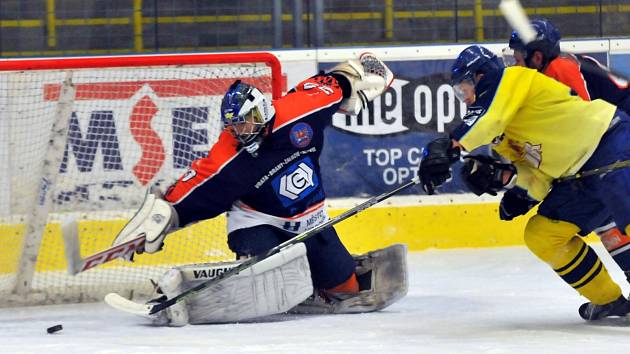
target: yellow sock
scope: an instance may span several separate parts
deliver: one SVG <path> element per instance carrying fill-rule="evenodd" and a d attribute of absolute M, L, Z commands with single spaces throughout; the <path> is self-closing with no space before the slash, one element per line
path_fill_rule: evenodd
<path fill-rule="evenodd" d="M 576 236 L 579 229 L 576 225 L 567 222 L 552 220 L 540 215 L 536 215 L 529 220 L 525 232 L 525 243 L 532 252 L 542 260 L 551 266 L 562 279 L 594 304 L 605 304 L 616 300 L 621 294 L 621 289 L 611 278 L 606 268 L 597 255 L 580 237 Z"/>

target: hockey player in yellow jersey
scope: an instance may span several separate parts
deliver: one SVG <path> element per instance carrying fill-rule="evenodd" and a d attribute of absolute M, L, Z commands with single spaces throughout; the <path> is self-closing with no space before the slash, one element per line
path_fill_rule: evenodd
<path fill-rule="evenodd" d="M 480 46 L 470 46 L 459 55 L 452 69 L 452 83 L 456 95 L 469 106 L 461 124 L 447 137 L 436 138 L 425 148 L 419 171 L 422 186 L 429 195 L 451 177 L 451 165 L 460 159 L 460 150 L 470 151 L 490 143 L 499 157 L 467 155 L 462 171 L 463 179 L 473 192 L 494 194 L 503 189 L 510 188 L 514 191 L 501 200 L 499 213 L 502 220 L 509 220 L 523 214 L 540 202 L 537 214 L 528 221 L 524 236 L 525 243 L 532 252 L 551 267 L 562 279 L 590 301 L 579 308 L 579 315 L 586 320 L 595 320 L 610 316 L 625 316 L 630 310 L 630 305 L 595 252 L 577 234 L 587 234 L 611 216 L 622 231 L 630 232 L 630 168 L 609 169 L 605 173 L 574 179 L 565 177 L 608 166 L 616 162 L 630 159 L 630 116 L 601 99 L 588 102 L 570 94 L 570 88 L 532 69 L 521 67 L 504 68 L 501 61 L 490 51 Z"/>

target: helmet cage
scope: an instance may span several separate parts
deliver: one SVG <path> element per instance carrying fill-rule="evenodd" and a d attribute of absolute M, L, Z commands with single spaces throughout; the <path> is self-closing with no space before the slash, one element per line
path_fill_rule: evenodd
<path fill-rule="evenodd" d="M 228 129 L 231 134 L 244 146 L 253 142 L 261 134 L 273 115 L 273 109 L 264 95 L 261 91 L 254 87 L 237 80 L 229 89 L 223 99 L 221 106 L 221 117 L 224 129 Z"/>

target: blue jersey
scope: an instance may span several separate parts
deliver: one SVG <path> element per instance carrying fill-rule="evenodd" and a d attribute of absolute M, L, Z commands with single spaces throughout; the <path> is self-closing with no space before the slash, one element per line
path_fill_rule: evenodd
<path fill-rule="evenodd" d="M 264 139 L 255 157 L 240 147 L 238 142 L 227 130 L 222 132 L 218 140 L 211 149 L 207 157 L 194 161 L 190 169 L 171 186 L 164 197 L 171 202 L 178 214 L 182 226 L 197 221 L 212 218 L 237 206 L 239 210 L 245 210 L 251 214 L 290 220 L 308 212 L 322 207 L 325 199 L 319 161 L 324 141 L 324 129 L 331 124 L 331 117 L 337 110 L 343 98 L 342 88 L 334 77 L 327 75 L 319 75 L 303 81 L 292 92 L 273 102 L 275 114 L 267 128 Z"/>

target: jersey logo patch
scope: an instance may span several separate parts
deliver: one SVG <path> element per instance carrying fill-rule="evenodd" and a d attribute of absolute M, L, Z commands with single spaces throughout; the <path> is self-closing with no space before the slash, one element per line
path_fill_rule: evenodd
<path fill-rule="evenodd" d="M 471 126 L 474 125 L 477 120 L 484 114 L 485 114 L 485 109 L 482 107 L 476 106 L 472 106 L 474 107 L 469 107 L 469 108 L 466 114 L 462 119 L 462 120 L 467 126 Z"/>
<path fill-rule="evenodd" d="M 314 167 L 311 158 L 307 157 L 289 166 L 285 172 L 272 180 L 272 185 L 283 206 L 287 207 L 296 202 L 303 199 L 320 186 L 317 176 L 314 172 Z"/>
<path fill-rule="evenodd" d="M 192 179 L 196 176 L 197 172 L 193 169 L 188 169 L 182 177 L 182 182 L 186 182 Z"/>
<path fill-rule="evenodd" d="M 313 135 L 313 131 L 312 127 L 308 124 L 303 122 L 300 122 L 292 127 L 290 131 L 290 138 L 291 142 L 295 147 L 299 148 L 303 148 L 309 145 L 312 140 Z"/>

